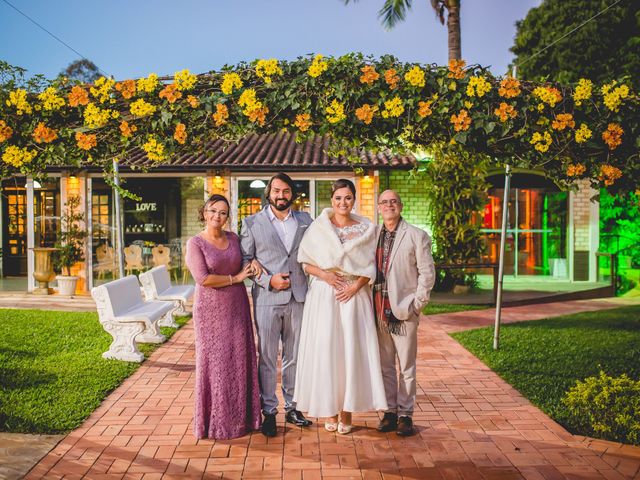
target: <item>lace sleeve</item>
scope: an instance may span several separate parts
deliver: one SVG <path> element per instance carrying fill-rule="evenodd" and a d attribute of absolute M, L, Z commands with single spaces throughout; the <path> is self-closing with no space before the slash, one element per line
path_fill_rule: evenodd
<path fill-rule="evenodd" d="M 187 244 L 187 251 L 185 256 L 185 260 L 191 274 L 197 284 L 201 285 L 206 279 L 209 273 L 203 251 L 196 241 L 196 237 L 192 237 Z"/>

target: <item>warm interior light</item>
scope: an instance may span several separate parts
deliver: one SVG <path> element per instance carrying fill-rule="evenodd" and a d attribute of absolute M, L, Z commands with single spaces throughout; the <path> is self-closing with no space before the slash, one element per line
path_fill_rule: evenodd
<path fill-rule="evenodd" d="M 41 189 L 42 187 L 42 185 L 36 180 L 34 180 L 33 183 L 33 188 L 36 189 Z"/>
<path fill-rule="evenodd" d="M 265 182 L 262 180 L 258 180 L 255 180 L 250 183 L 250 188 L 256 188 L 254 189 L 261 188 L 265 188 L 266 186 Z"/>

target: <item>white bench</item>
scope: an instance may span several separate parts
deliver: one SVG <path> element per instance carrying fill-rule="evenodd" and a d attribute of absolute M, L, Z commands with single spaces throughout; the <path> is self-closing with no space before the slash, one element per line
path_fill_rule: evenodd
<path fill-rule="evenodd" d="M 190 285 L 172 286 L 166 265 L 160 265 L 140 274 L 139 278 L 142 285 L 145 296 L 148 301 L 155 300 L 173 301 L 174 307 L 159 323 L 160 326 L 178 327 L 174 319 L 174 314 L 186 314 L 185 304 L 190 300 L 194 293 L 194 287 Z"/>
<path fill-rule="evenodd" d="M 141 362 L 144 358 L 143 354 L 138 350 L 136 342 L 151 343 L 163 343 L 167 338 L 159 332 L 158 321 L 175 307 L 171 302 L 158 301 L 144 302 L 138 281 L 135 276 L 131 275 L 96 287 L 91 290 L 92 296 L 96 303 L 99 319 L 105 330 L 114 338 L 108 351 L 102 354 L 103 358 L 137 362 Z"/>

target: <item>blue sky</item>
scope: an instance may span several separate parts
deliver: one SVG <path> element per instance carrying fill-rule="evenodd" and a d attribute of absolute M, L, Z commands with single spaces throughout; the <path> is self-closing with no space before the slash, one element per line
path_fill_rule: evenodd
<path fill-rule="evenodd" d="M 395 55 L 404 61 L 447 64 L 447 31 L 437 20 L 428 0 L 415 0 L 408 19 L 391 31 L 383 30 L 376 16 L 384 0 L 364 0 L 347 6 L 340 0 L 240 0 L 223 2 L 219 0 L 102 0 L 7 0 L 117 79 L 141 77 L 150 73 L 169 74 L 187 67 L 195 74 L 218 69 L 223 65 L 258 58 L 292 59 L 308 53 L 335 55 L 356 51 L 377 56 L 387 53 Z M 462 54 L 468 63 L 489 66 L 495 74 L 504 74 L 512 56 L 508 49 L 513 43 L 516 21 L 523 18 L 529 9 L 540 4 L 540 0 L 463 0 L 462 5 Z M 29 76 L 39 73 L 52 78 L 78 56 L 31 23 L 0 0 L 0 59 L 27 69 Z"/>

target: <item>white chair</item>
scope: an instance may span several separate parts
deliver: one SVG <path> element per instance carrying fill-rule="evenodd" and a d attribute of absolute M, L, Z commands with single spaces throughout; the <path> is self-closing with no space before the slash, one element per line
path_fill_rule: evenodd
<path fill-rule="evenodd" d="M 163 300 L 173 302 L 174 307 L 160 322 L 160 326 L 168 326 L 176 328 L 178 326 L 175 322 L 174 317 L 175 314 L 186 314 L 185 305 L 193 296 L 195 288 L 190 285 L 172 286 L 166 265 L 161 265 L 139 275 L 140 283 L 141 283 L 147 300 Z"/>
<path fill-rule="evenodd" d="M 142 296 L 137 278 L 131 275 L 93 288 L 91 294 L 96 303 L 99 319 L 104 329 L 114 338 L 108 350 L 102 354 L 103 358 L 137 362 L 141 362 L 144 358 L 143 354 L 138 350 L 136 342 L 151 343 L 162 343 L 167 339 L 160 333 L 158 321 L 174 308 L 173 302 L 157 301 L 144 301 Z"/>

